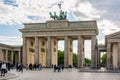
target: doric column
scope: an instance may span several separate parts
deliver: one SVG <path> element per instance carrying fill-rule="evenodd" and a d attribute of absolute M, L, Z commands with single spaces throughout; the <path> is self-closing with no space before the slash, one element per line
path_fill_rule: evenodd
<path fill-rule="evenodd" d="M 107 68 L 110 68 L 111 62 L 111 43 L 107 43 Z"/>
<path fill-rule="evenodd" d="M 4 60 L 3 59 L 3 56 L 2 49 L 0 49 L 0 61 Z"/>
<path fill-rule="evenodd" d="M 118 44 L 118 66 L 120 69 L 120 41 Z"/>
<path fill-rule="evenodd" d="M 6 54 L 5 59 L 6 57 L 5 61 L 8 61 L 8 50 L 6 50 Z"/>
<path fill-rule="evenodd" d="M 21 53 L 19 49 L 18 53 L 19 57 L 19 61 L 21 64 Z"/>
<path fill-rule="evenodd" d="M 57 57 L 58 59 L 57 53 L 58 55 L 58 51 L 56 50 L 58 50 L 57 39 L 56 38 L 52 38 L 51 43 L 51 57 L 52 63 L 50 64 L 56 65 L 54 64 L 58 65 L 58 60 Z"/>
<path fill-rule="evenodd" d="M 47 60 L 46 58 L 47 54 L 46 56 L 47 50 L 47 39 L 43 37 L 39 37 L 39 63 L 44 67 L 46 67 L 46 60 Z"/>
<path fill-rule="evenodd" d="M 26 65 L 27 63 L 27 57 L 28 59 L 27 54 L 27 38 L 25 37 L 23 37 L 23 50 L 22 61 L 23 65 Z"/>
<path fill-rule="evenodd" d="M 83 45 L 84 47 L 84 41 L 82 37 L 80 36 L 78 36 L 78 61 L 77 59 L 78 63 L 78 67 L 83 67 L 84 65 L 84 53 L 83 48 L 84 50 Z"/>
<path fill-rule="evenodd" d="M 95 35 L 91 37 L 91 63 L 92 61 L 91 67 L 96 67 L 97 66 L 96 63 L 96 49 L 95 51 L 96 45 L 96 36 Z"/>
<path fill-rule="evenodd" d="M 38 37 L 35 37 L 35 55 L 34 62 L 37 64 L 39 64 L 39 43 L 38 39 L 39 41 Z"/>
<path fill-rule="evenodd" d="M 52 63 L 51 56 L 52 58 L 51 53 L 52 55 L 51 50 L 51 37 L 49 37 L 51 36 L 47 37 L 47 41 L 48 39 L 47 44 L 47 48 L 46 61 L 46 67 L 52 67 Z"/>
<path fill-rule="evenodd" d="M 11 61 L 13 65 L 13 51 L 11 51 Z"/>
<path fill-rule="evenodd" d="M 74 40 L 70 37 L 69 36 L 68 43 L 68 49 L 69 47 L 68 52 L 68 65 L 74 66 L 73 65 L 73 46 L 72 42 L 74 41 L 71 40 Z"/>
<path fill-rule="evenodd" d="M 63 39 L 65 40 L 64 43 L 64 67 L 68 67 L 68 37 L 67 36 Z"/>
<path fill-rule="evenodd" d="M 100 59 L 101 53 L 99 49 L 98 52 L 97 59 L 98 63 L 97 61 L 98 66 L 100 66 Z"/>
<path fill-rule="evenodd" d="M 97 68 L 99 64 L 98 61 L 99 61 L 98 58 L 100 57 L 98 53 L 98 40 L 96 38 L 95 50 L 95 55 L 96 53 L 95 57 L 96 55 L 95 60 L 96 63 L 95 64 Z"/>

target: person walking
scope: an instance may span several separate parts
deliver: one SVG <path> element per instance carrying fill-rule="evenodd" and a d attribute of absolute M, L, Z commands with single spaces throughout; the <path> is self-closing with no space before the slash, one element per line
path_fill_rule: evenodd
<path fill-rule="evenodd" d="M 1 68 L 1 76 L 5 76 L 6 70 L 7 72 L 7 67 L 5 62 L 3 62 Z"/>
<path fill-rule="evenodd" d="M 19 68 L 19 72 L 23 73 L 23 65 L 24 64 L 20 63 Z"/>

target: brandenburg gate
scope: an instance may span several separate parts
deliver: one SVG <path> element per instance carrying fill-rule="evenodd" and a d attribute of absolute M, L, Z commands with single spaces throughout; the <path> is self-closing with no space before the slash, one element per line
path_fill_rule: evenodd
<path fill-rule="evenodd" d="M 60 40 L 64 40 L 64 67 L 68 67 L 68 65 L 73 65 L 73 45 L 72 46 L 73 40 L 78 40 L 78 62 L 77 66 L 79 67 L 83 67 L 84 65 L 84 41 L 87 40 L 91 40 L 91 59 L 92 63 L 91 65 L 92 67 L 96 67 L 97 65 L 97 50 L 96 52 L 97 41 L 96 37 L 98 34 L 98 30 L 96 21 L 78 21 L 70 22 L 67 20 L 49 20 L 51 21 L 47 21 L 44 23 L 24 23 L 24 28 L 19 30 L 22 32 L 23 42 L 23 63 L 24 65 L 32 63 L 32 64 L 36 63 L 37 64 L 42 64 L 42 66 L 46 67 L 50 67 L 55 64 L 58 65 L 58 61 L 57 56 L 58 56 L 57 52 L 58 48 L 58 41 Z"/>

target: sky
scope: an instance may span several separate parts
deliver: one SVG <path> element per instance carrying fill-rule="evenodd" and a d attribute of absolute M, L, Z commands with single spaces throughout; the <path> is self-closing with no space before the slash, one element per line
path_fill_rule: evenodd
<path fill-rule="evenodd" d="M 49 12 L 53 12 L 54 11 L 58 12 L 59 10 L 58 5 L 57 5 L 60 0 L 0 0 L 0 43 L 2 43 L 10 45 L 22 45 L 22 33 L 18 30 L 21 29 L 24 27 L 23 23 L 38 23 L 45 22 L 48 20 L 50 20 Z M 115 32 L 120 31 L 120 22 L 119 24 L 120 18 L 120 0 L 68 0 L 62 0 L 62 10 L 67 11 L 67 19 L 70 21 L 81 21 L 96 20 L 99 31 L 99 35 L 97 36 L 98 42 L 98 44 L 105 44 L 105 35 L 111 34 Z M 86 55 L 88 57 L 90 57 L 90 49 L 91 45 L 90 41 L 85 41 Z M 77 41 L 74 41 L 73 44 L 73 50 L 76 54 L 77 52 Z M 59 45 L 59 49 L 63 50 L 64 48 L 63 43 L 64 45 L 64 41 L 59 41 L 58 43 Z"/>

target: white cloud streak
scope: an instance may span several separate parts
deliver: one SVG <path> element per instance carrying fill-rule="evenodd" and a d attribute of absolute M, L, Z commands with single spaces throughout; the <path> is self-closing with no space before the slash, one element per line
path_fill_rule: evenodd
<path fill-rule="evenodd" d="M 13 37 L 3 36 L 0 36 L 0 43 L 2 43 L 12 45 L 22 45 L 22 38 L 19 36 L 15 37 L 17 36 Z"/>

